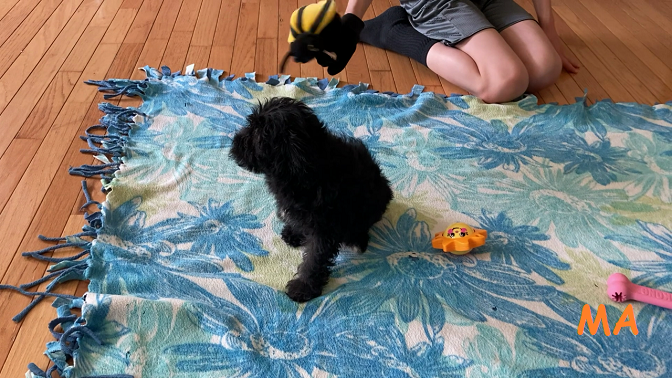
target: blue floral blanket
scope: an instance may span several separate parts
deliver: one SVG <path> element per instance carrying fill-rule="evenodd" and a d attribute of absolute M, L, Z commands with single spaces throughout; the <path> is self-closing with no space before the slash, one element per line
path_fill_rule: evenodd
<path fill-rule="evenodd" d="M 137 109 L 101 104 L 106 115 L 96 127 L 107 131 L 107 137 L 87 131 L 87 139 L 104 165 L 75 168 L 72 173 L 101 176 L 108 195 L 99 212 L 90 216 L 96 239 L 82 245 L 91 255 L 55 268 L 67 268 L 84 261 L 90 286 L 85 298 L 60 298 L 55 302 L 65 334 L 47 352 L 67 377 L 122 374 L 134 377 L 472 377 L 672 377 L 672 311 L 635 302 L 613 303 L 606 292 L 607 276 L 618 271 L 642 285 L 672 292 L 672 106 L 601 102 L 588 106 L 582 98 L 570 106 L 538 105 L 533 95 L 506 105 L 487 105 L 472 97 L 444 96 L 425 92 L 417 85 L 410 94 L 376 93 L 363 84 L 336 88 L 336 81 L 274 77 L 261 84 L 252 75 L 235 79 L 212 69 L 182 74 L 146 67 L 146 81 L 112 80 L 93 83 L 111 95 L 140 95 L 144 103 Z M 369 250 L 363 255 L 342 251 L 324 295 L 302 305 L 290 301 L 282 291 L 301 259 L 301 251 L 284 245 L 278 234 L 282 227 L 262 178 L 242 170 L 227 157 L 231 139 L 257 101 L 273 96 L 287 96 L 305 101 L 334 132 L 363 139 L 394 186 L 395 198 L 383 219 L 371 229 Z M 432 248 L 432 236 L 456 221 L 489 231 L 486 244 L 461 257 Z M 82 307 L 82 317 L 71 314 L 76 307 Z M 68 240 L 83 241 L 85 234 Z"/>

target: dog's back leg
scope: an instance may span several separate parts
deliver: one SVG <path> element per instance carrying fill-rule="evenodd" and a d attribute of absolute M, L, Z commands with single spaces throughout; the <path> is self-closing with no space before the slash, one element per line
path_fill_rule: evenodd
<path fill-rule="evenodd" d="M 295 278 L 288 282 L 286 289 L 288 297 L 297 302 L 305 302 L 321 295 L 322 289 L 329 280 L 330 273 L 330 269 L 339 250 L 340 241 L 318 238 L 311 236 L 306 241 L 303 261 L 299 266 Z"/>

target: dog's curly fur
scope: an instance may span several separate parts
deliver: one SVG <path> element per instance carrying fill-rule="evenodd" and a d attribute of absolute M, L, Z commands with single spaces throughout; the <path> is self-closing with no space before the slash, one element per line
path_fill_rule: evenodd
<path fill-rule="evenodd" d="M 247 125 L 238 131 L 233 139 L 230 156 L 241 167 L 251 172 L 264 175 L 269 190 L 275 197 L 278 217 L 283 221 L 282 240 L 292 247 L 305 247 L 303 258 L 296 275 L 287 285 L 287 295 L 296 302 L 304 302 L 321 295 L 323 287 L 329 281 L 330 269 L 341 245 L 351 247 L 363 253 L 366 249 L 369 241 L 368 232 L 372 225 L 380 220 L 393 197 L 389 182 L 361 140 L 354 138 L 339 137 L 331 133 L 307 105 L 299 101 L 283 97 L 277 97 L 255 107 L 247 119 Z"/>

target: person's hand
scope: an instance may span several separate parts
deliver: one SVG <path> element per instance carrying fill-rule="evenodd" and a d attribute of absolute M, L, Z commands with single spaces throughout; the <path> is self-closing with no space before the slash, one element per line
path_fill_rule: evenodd
<path fill-rule="evenodd" d="M 342 71 L 345 67 L 356 50 L 359 40 L 360 34 L 364 27 L 364 22 L 354 14 L 348 13 L 341 18 L 341 27 L 338 35 L 334 37 L 335 42 L 333 46 L 333 52 L 335 55 L 335 59 L 330 59 L 326 57 L 320 57 L 323 59 L 318 59 L 318 63 L 327 68 L 329 75 L 335 75 Z"/>
<path fill-rule="evenodd" d="M 561 58 L 564 69 L 568 72 L 573 74 L 577 73 L 580 67 L 579 63 L 574 59 L 566 55 L 565 55 L 561 40 L 554 26 L 544 27 L 542 25 L 542 28 L 551 43 Z"/>

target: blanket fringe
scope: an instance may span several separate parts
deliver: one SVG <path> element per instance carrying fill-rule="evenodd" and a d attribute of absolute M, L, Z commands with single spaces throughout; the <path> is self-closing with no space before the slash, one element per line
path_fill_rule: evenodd
<path fill-rule="evenodd" d="M 84 318 L 71 313 L 73 308 L 81 309 L 85 298 L 66 294 L 53 293 L 53 289 L 63 282 L 86 279 L 86 272 L 90 265 L 90 256 L 92 244 L 103 224 L 102 204 L 92 199 L 85 180 L 82 180 L 82 190 L 86 201 L 79 209 L 83 211 L 93 205 L 97 206 L 97 211 L 91 213 L 85 212 L 84 217 L 87 223 L 80 233 L 64 237 L 52 237 L 38 236 L 42 241 L 58 243 L 40 250 L 22 253 L 23 256 L 52 263 L 48 270 L 49 274 L 34 281 L 17 286 L 9 285 L 0 285 L 0 289 L 8 289 L 35 298 L 19 313 L 13 317 L 13 321 L 20 322 L 35 306 L 48 297 L 55 298 L 53 306 L 57 308 L 57 318 L 49 322 L 49 329 L 56 340 L 48 343 L 45 354 L 54 364 L 46 371 L 31 363 L 26 374 L 27 378 L 50 377 L 55 372 L 64 377 L 70 377 L 73 368 L 69 363 L 77 350 L 80 338 L 86 336 L 100 345 L 102 342 L 98 336 L 86 326 Z M 99 165 L 85 165 L 69 168 L 69 174 L 87 177 L 99 176 L 103 183 L 103 191 L 107 192 L 109 184 L 121 164 L 128 135 L 134 125 L 136 116 L 147 116 L 136 108 L 124 108 L 108 103 L 100 103 L 99 108 L 104 114 L 99 123 L 88 128 L 81 139 L 87 142 L 88 148 L 79 150 L 83 153 L 90 153 L 103 163 Z M 142 96 L 148 85 L 145 81 L 129 81 L 123 83 L 112 80 L 105 81 L 88 81 L 87 84 L 98 85 L 101 92 L 111 92 L 106 99 L 124 95 L 131 97 Z M 59 249 L 77 247 L 80 251 L 72 255 L 57 257 L 49 254 Z M 128 374 L 102 375 L 95 378 L 134 378 Z M 37 286 L 49 281 L 44 291 L 29 291 Z M 63 332 L 54 331 L 59 325 Z M 105 131 L 104 135 L 94 131 Z"/>
<path fill-rule="evenodd" d="M 85 280 L 85 272 L 88 267 L 91 241 L 83 238 L 96 238 L 98 229 L 103 225 L 100 221 L 102 213 L 98 211 L 90 215 L 86 213 L 85 218 L 88 224 L 81 228 L 83 232 L 64 237 L 47 237 L 39 235 L 40 240 L 48 242 L 64 242 L 40 250 L 21 253 L 25 257 L 30 257 L 42 261 L 55 263 L 47 269 L 50 274 L 28 283 L 24 283 L 19 286 L 7 285 L 0 285 L 0 289 L 6 289 L 13 290 L 27 296 L 37 297 L 23 310 L 11 319 L 16 322 L 20 322 L 31 309 L 47 297 L 70 299 L 78 298 L 72 295 L 53 293 L 52 291 L 58 284 L 73 280 Z M 80 248 L 80 252 L 70 256 L 63 257 L 45 256 L 46 253 L 69 247 Z M 100 210 L 100 203 L 90 200 L 90 195 L 86 185 L 86 181 L 82 181 L 82 186 L 87 202 L 86 206 L 96 204 Z M 27 290 L 49 281 L 51 281 L 46 287 L 44 292 L 29 291 Z"/>
<path fill-rule="evenodd" d="M 256 73 L 247 73 L 241 77 L 237 78 L 232 74 L 224 77 L 224 71 L 210 68 L 194 71 L 194 65 L 189 65 L 183 74 L 180 70 L 172 73 L 169 67 L 163 66 L 158 69 L 147 66 L 140 68 L 146 75 L 146 79 L 142 80 L 111 79 L 103 81 L 90 80 L 85 83 L 99 86 L 98 91 L 108 93 L 103 96 L 107 99 L 122 95 L 127 95 L 131 97 L 144 95 L 147 88 L 149 80 L 169 80 L 181 76 L 191 76 L 208 81 L 216 85 L 221 85 L 225 82 L 229 82 L 238 80 L 242 82 L 250 81 L 256 83 Z M 337 78 L 296 78 L 292 80 L 290 75 L 270 75 L 264 83 L 271 86 L 286 85 L 306 86 L 325 91 L 336 89 L 339 82 Z M 359 84 L 348 84 L 339 89 L 357 94 L 364 93 L 377 93 L 387 95 L 391 97 L 411 97 L 420 95 L 426 87 L 417 84 L 412 87 L 410 93 L 404 94 L 388 91 L 383 92 L 373 89 L 369 89 L 369 84 L 360 82 Z M 463 97 L 463 95 L 454 93 L 448 95 L 433 93 L 438 97 L 451 100 Z"/>
<path fill-rule="evenodd" d="M 51 377 L 54 371 L 65 377 L 70 377 L 73 367 L 67 362 L 74 357 L 81 337 L 85 336 L 102 345 L 100 338 L 86 326 L 83 316 L 78 316 L 72 313 L 72 309 L 81 309 L 85 299 L 71 295 L 54 293 L 51 291 L 61 283 L 73 280 L 86 280 L 86 272 L 90 265 L 90 256 L 92 244 L 103 224 L 101 203 L 92 199 L 85 180 L 82 180 L 82 190 L 86 201 L 80 208 L 81 212 L 95 204 L 98 210 L 92 213 L 85 212 L 84 217 L 87 222 L 80 233 L 64 237 L 51 237 L 39 236 L 40 240 L 58 243 L 38 251 L 24 252 L 23 256 L 54 263 L 48 270 L 49 274 L 32 282 L 18 286 L 0 285 L 0 289 L 9 289 L 34 298 L 29 305 L 12 319 L 18 323 L 39 303 L 47 297 L 55 298 L 53 306 L 57 308 L 57 317 L 49 323 L 49 329 L 56 341 L 47 343 L 46 355 L 54 363 L 46 372 L 33 363 L 29 364 L 26 378 Z M 147 117 L 138 109 L 120 107 L 110 103 L 100 103 L 99 108 L 104 114 L 99 123 L 88 128 L 80 138 L 87 142 L 88 147 L 79 152 L 93 154 L 103 164 L 95 165 L 85 165 L 69 168 L 69 174 L 86 177 L 99 177 L 103 183 L 103 192 L 107 192 L 109 184 L 120 167 L 128 134 L 134 126 L 136 116 Z M 148 86 L 149 75 L 147 80 L 140 81 L 122 80 L 87 81 L 86 84 L 97 85 L 100 92 L 106 92 L 104 98 L 109 99 L 119 96 L 135 97 L 144 95 Z M 70 247 L 80 248 L 80 252 L 67 257 L 55 257 L 47 253 Z M 133 378 L 130 374 L 98 375 L 96 378 Z M 48 281 L 49 283 L 43 292 L 28 290 Z M 162 75 L 176 77 L 180 72 L 172 73 L 168 70 L 162 70 Z M 63 332 L 54 331 L 59 325 Z M 103 130 L 104 134 L 94 132 Z"/>
<path fill-rule="evenodd" d="M 99 210 L 91 214 L 85 213 L 86 225 L 82 227 L 82 232 L 64 237 L 46 237 L 40 234 L 39 239 L 48 242 L 54 242 L 59 243 L 37 251 L 23 252 L 23 256 L 53 263 L 48 269 L 49 274 L 34 281 L 17 286 L 9 285 L 0 285 L 0 289 L 8 289 L 34 298 L 22 311 L 11 319 L 18 323 L 39 303 L 48 297 L 55 298 L 52 306 L 57 308 L 57 318 L 49 322 L 49 329 L 56 341 L 48 342 L 45 354 L 54 363 L 46 372 L 33 363 L 29 364 L 26 377 L 52 377 L 53 372 L 57 372 L 64 377 L 69 377 L 71 368 L 67 361 L 77 349 L 80 338 L 85 335 L 100 344 L 100 339 L 86 326 L 84 318 L 73 314 L 71 310 L 76 308 L 81 309 L 85 298 L 67 294 L 54 293 L 53 289 L 63 282 L 86 279 L 86 271 L 89 267 L 92 242 L 97 236 L 98 231 L 102 226 L 101 203 L 92 200 L 85 179 L 82 183 L 82 190 L 87 201 L 82 209 L 95 204 Z M 73 255 L 62 257 L 46 256 L 47 253 L 70 247 L 78 247 L 81 251 Z M 49 282 L 44 291 L 29 291 L 33 288 L 46 282 Z M 55 331 L 56 326 L 60 326 L 63 332 Z"/>

